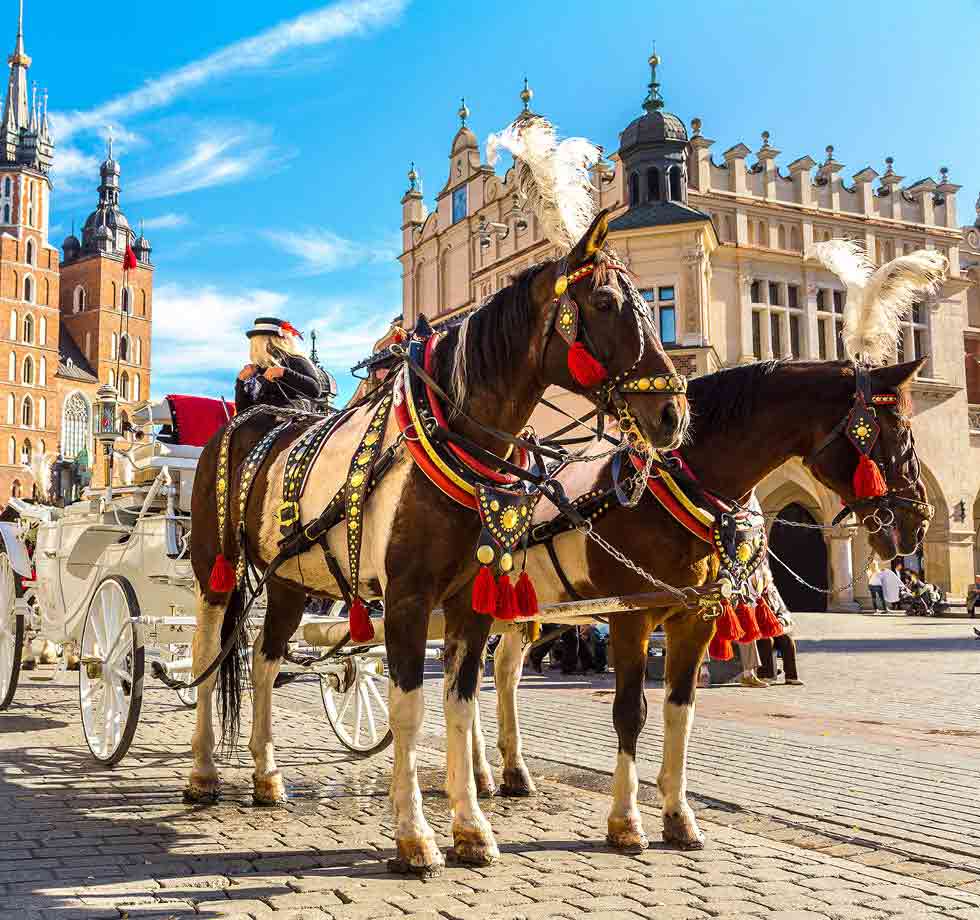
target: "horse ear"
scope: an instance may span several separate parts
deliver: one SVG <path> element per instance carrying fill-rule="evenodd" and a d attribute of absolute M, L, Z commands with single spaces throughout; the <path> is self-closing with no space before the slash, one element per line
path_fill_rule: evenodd
<path fill-rule="evenodd" d="M 875 390 L 880 392 L 897 390 L 913 379 L 927 362 L 927 357 L 922 357 L 915 360 L 879 368 L 873 369 L 871 373 L 872 382 Z"/>
<path fill-rule="evenodd" d="M 568 258 L 569 269 L 573 270 L 590 260 L 604 245 L 608 234 L 610 209 L 603 209 L 596 217 L 587 231 L 571 252 Z"/>

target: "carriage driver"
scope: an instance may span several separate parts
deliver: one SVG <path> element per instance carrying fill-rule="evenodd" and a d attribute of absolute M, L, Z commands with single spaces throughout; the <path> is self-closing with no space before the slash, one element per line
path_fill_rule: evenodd
<path fill-rule="evenodd" d="M 299 345 L 302 335 L 287 321 L 269 317 L 258 317 L 246 334 L 250 341 L 250 362 L 243 367 L 237 378 L 235 392 L 236 411 L 241 412 L 257 404 L 292 408 L 309 411 L 313 402 L 322 396 L 321 375 L 313 363 L 300 353 Z"/>

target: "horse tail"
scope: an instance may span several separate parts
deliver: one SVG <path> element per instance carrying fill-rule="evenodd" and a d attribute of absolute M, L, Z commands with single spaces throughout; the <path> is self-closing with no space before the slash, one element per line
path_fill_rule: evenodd
<path fill-rule="evenodd" d="M 221 751 L 227 755 L 235 751 L 240 731 L 240 713 L 243 692 L 247 677 L 247 654 L 248 632 L 243 626 L 244 604 L 241 589 L 236 586 L 231 592 L 221 625 L 221 647 L 234 635 L 234 647 L 220 665 L 217 690 L 222 733 L 221 740 Z"/>

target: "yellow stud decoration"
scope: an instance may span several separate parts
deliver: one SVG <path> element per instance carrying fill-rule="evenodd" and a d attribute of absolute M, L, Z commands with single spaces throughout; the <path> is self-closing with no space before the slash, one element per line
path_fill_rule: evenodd
<path fill-rule="evenodd" d="M 502 516 L 501 521 L 502 526 L 507 530 L 511 530 L 518 525 L 518 512 L 513 508 L 508 508 Z"/>
<path fill-rule="evenodd" d="M 748 562 L 752 555 L 752 547 L 746 542 L 742 542 L 737 548 L 736 553 L 736 557 L 739 562 L 744 563 Z"/>
<path fill-rule="evenodd" d="M 375 432 L 371 432 L 367 434 L 364 440 L 364 444 L 369 447 L 377 443 L 379 435 Z"/>
<path fill-rule="evenodd" d="M 365 477 L 363 471 L 359 471 L 354 473 L 350 480 L 351 485 L 355 488 L 359 487 L 363 484 Z"/>
<path fill-rule="evenodd" d="M 651 386 L 651 382 L 649 378 L 643 377 L 637 383 L 638 390 L 645 391 L 649 390 Z"/>
<path fill-rule="evenodd" d="M 498 500 L 493 500 L 490 504 L 490 509 L 495 512 L 500 510 L 500 506 Z"/>
<path fill-rule="evenodd" d="M 510 553 L 504 553 L 500 559 L 500 568 L 505 574 L 511 571 L 513 567 L 513 559 Z"/>
<path fill-rule="evenodd" d="M 663 390 L 666 388 L 667 384 L 666 380 L 662 377 L 656 377 L 653 383 L 655 389 L 659 390 Z"/>
<path fill-rule="evenodd" d="M 562 275 L 557 278 L 554 289 L 556 297 L 561 297 L 566 291 L 568 287 L 568 279 L 566 275 Z"/>
<path fill-rule="evenodd" d="M 489 565 L 494 559 L 494 552 L 491 546 L 487 545 L 481 545 L 477 551 L 477 558 L 480 563 L 484 565 Z"/>

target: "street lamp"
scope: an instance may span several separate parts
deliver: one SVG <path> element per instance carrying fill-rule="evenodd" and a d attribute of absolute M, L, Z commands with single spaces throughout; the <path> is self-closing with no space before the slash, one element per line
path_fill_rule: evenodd
<path fill-rule="evenodd" d="M 506 224 L 488 221 L 485 217 L 481 216 L 478 227 L 478 231 L 479 241 L 481 249 L 488 249 L 494 236 L 501 241 L 509 235 L 510 229 Z"/>
<path fill-rule="evenodd" d="M 107 492 L 106 496 L 108 500 L 112 498 L 113 448 L 115 441 L 121 437 L 118 418 L 118 392 L 112 384 L 105 384 L 98 389 L 95 402 L 96 416 L 96 423 L 95 440 L 103 445 L 104 465 Z"/>

